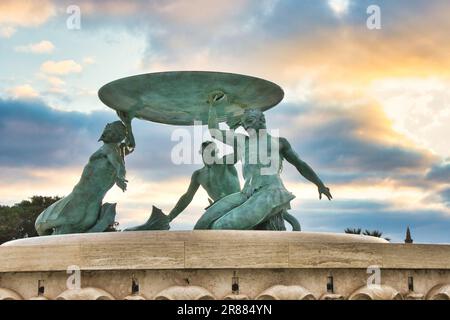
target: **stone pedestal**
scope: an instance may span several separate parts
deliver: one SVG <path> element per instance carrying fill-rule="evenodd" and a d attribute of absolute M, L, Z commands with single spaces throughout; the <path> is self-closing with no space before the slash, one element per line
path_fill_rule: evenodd
<path fill-rule="evenodd" d="M 144 231 L 116 233 L 80 234 L 22 239 L 0 245 L 0 299 L 212 299 L 448 299 L 450 295 L 450 245 L 391 244 L 382 239 L 358 235 L 296 232 L 252 231 Z M 380 284 L 367 286 L 369 277 L 380 280 Z"/>

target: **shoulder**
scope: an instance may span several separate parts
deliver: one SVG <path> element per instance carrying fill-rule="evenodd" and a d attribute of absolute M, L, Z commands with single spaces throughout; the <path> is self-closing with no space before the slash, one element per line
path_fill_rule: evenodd
<path fill-rule="evenodd" d="M 203 169 L 205 168 L 200 168 L 202 169 L 199 169 L 193 172 L 191 178 L 192 181 L 196 181 L 196 183 L 202 174 L 204 170 Z"/>

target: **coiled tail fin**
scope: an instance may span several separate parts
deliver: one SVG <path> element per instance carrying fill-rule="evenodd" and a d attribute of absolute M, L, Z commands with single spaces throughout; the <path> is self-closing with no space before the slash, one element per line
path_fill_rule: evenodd
<path fill-rule="evenodd" d="M 128 228 L 122 231 L 134 231 L 155 230 L 169 230 L 170 228 L 169 221 L 170 223 L 168 216 L 163 213 L 160 209 L 154 206 L 153 206 L 151 215 L 145 224 L 134 227 Z"/>
<path fill-rule="evenodd" d="M 285 212 L 283 213 L 283 217 L 292 227 L 292 231 L 301 231 L 301 226 L 298 220 L 292 215 L 287 212 Z"/>

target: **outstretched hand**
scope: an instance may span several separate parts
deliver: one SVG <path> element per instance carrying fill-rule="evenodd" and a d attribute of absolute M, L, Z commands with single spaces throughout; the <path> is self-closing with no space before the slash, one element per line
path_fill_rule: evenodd
<path fill-rule="evenodd" d="M 333 198 L 330 192 L 330 189 L 324 185 L 320 185 L 318 188 L 319 195 L 319 199 L 322 199 L 322 194 L 324 194 L 330 201 Z"/>
<path fill-rule="evenodd" d="M 211 108 L 218 102 L 223 101 L 221 100 L 226 99 L 226 94 L 223 92 L 219 90 L 218 90 L 209 94 L 208 98 L 208 102 Z"/>
<path fill-rule="evenodd" d="M 127 154 L 131 153 L 136 146 L 134 138 L 132 132 L 132 128 L 131 124 L 133 117 L 130 113 L 122 111 L 117 111 L 118 116 L 126 127 L 127 129 L 127 134 L 126 145 L 124 146 L 133 149 L 126 153 Z"/>

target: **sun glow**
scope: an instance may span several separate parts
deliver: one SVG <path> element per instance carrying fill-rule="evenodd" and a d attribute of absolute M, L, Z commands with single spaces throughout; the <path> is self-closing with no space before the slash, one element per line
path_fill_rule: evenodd
<path fill-rule="evenodd" d="M 348 10 L 349 4 L 350 6 L 350 1 L 348 0 L 329 0 L 328 3 L 328 4 L 333 11 L 336 15 L 340 15 L 345 14 Z"/>

